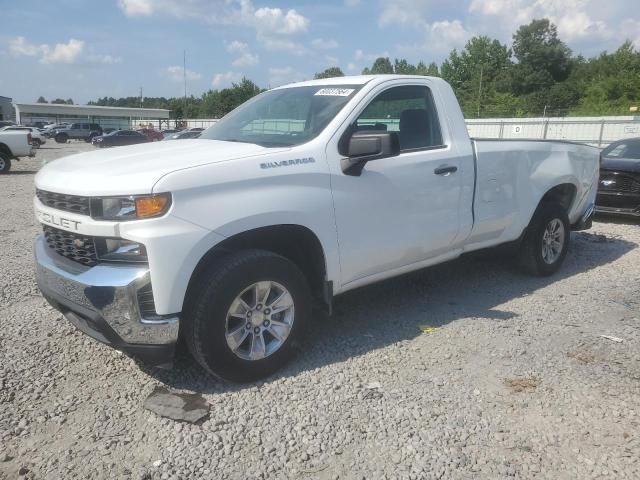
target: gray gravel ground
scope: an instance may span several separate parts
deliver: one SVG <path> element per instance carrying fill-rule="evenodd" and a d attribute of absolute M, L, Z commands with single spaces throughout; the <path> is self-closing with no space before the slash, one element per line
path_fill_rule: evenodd
<path fill-rule="evenodd" d="M 32 214 L 33 176 L 42 161 L 92 147 L 78 142 L 62 146 L 49 143 L 34 159 L 16 163 L 13 173 L 0 178 L 0 478 L 72 479 L 85 478 L 184 479 L 188 478 L 235 479 L 260 478 L 342 479 L 503 478 L 640 478 L 640 257 L 638 224 L 607 220 L 596 223 L 591 231 L 572 234 L 572 246 L 561 273 L 547 279 L 525 277 L 499 259 L 483 256 L 464 259 L 352 292 L 338 299 L 334 317 L 317 316 L 301 355 L 279 375 L 264 382 L 242 386 L 217 383 L 184 357 L 172 372 L 152 371 L 77 332 L 39 296 L 34 281 L 31 242 L 38 230 Z M 212 407 L 210 418 L 200 425 L 180 424 L 142 409 L 144 398 L 160 383 L 179 391 L 202 392 Z M 621 343 L 602 338 L 602 334 L 623 338 Z M 435 327 L 423 333 L 418 326 Z"/>

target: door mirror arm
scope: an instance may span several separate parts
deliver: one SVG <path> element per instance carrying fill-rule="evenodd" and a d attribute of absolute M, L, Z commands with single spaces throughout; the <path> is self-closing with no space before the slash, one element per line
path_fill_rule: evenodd
<path fill-rule="evenodd" d="M 396 156 L 400 155 L 400 146 L 399 137 L 397 132 L 366 131 L 359 131 L 353 132 L 348 131 L 349 136 L 347 141 L 346 150 L 346 158 L 341 158 L 341 167 L 343 172 L 348 175 L 355 176 L 360 176 L 365 165 L 370 161 Z"/>

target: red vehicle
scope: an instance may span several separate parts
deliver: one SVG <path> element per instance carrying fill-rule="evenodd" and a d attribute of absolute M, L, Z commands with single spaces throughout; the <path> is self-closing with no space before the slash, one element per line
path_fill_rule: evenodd
<path fill-rule="evenodd" d="M 163 140 L 164 136 L 161 132 L 154 129 L 145 128 L 143 129 L 139 129 L 136 131 L 146 136 L 150 142 Z"/>

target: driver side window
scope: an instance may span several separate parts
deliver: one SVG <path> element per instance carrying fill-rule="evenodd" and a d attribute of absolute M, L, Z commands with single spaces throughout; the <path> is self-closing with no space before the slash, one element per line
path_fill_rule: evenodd
<path fill-rule="evenodd" d="M 381 93 L 371 101 L 355 122 L 355 131 L 393 131 L 398 132 L 401 151 L 410 151 L 439 146 L 443 145 L 441 130 L 433 98 L 428 87 L 417 85 L 393 87 Z"/>

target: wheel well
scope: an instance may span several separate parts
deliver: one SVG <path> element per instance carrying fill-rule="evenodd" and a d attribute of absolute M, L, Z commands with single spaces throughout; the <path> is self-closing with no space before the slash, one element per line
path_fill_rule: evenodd
<path fill-rule="evenodd" d="M 574 201 L 577 191 L 576 187 L 573 184 L 565 183 L 556 186 L 549 190 L 541 199 L 540 204 L 545 203 L 555 203 L 561 205 L 565 210 L 568 213 Z"/>
<path fill-rule="evenodd" d="M 10 157 L 10 159 L 13 155 L 10 149 L 6 144 L 2 143 L 0 143 L 0 152 L 4 153 Z"/>
<path fill-rule="evenodd" d="M 298 225 L 292 225 L 285 224 L 258 228 L 237 234 L 224 240 L 207 252 L 197 265 L 191 278 L 190 285 L 211 262 L 229 253 L 242 250 L 253 249 L 267 250 L 282 256 L 293 262 L 304 274 L 314 297 L 321 300 L 325 294 L 326 264 L 322 246 L 316 235 L 308 228 Z"/>

